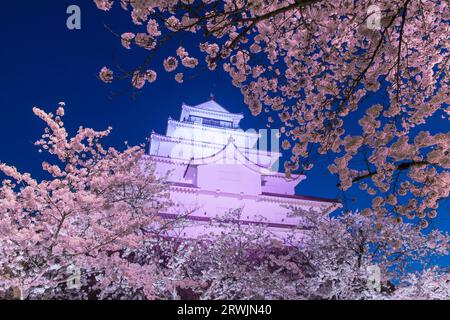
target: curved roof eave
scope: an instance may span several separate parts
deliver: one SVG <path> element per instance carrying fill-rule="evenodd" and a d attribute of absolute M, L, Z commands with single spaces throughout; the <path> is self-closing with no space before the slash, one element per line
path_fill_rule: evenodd
<path fill-rule="evenodd" d="M 278 172 L 273 172 L 266 166 L 261 165 L 253 161 L 243 154 L 241 150 L 236 146 L 232 137 L 230 137 L 226 145 L 221 149 L 217 152 L 211 155 L 205 157 L 199 158 L 191 158 L 188 164 L 188 167 L 192 165 L 204 165 L 211 164 L 223 159 L 220 155 L 224 153 L 227 148 L 232 147 L 236 151 L 238 151 L 233 154 L 237 154 L 238 157 L 235 157 L 241 164 L 252 170 L 257 172 L 262 175 L 269 176 L 275 176 L 279 177 L 285 174 Z M 290 179 L 290 181 L 296 181 L 304 177 L 304 175 L 293 175 L 293 179 Z"/>

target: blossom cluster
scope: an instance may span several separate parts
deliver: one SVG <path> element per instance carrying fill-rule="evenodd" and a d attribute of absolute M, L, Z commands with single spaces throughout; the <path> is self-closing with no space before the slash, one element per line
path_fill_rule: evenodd
<path fill-rule="evenodd" d="M 43 162 L 42 167 L 50 179 L 38 181 L 26 173 L 21 173 L 14 167 L 0 163 L 0 172 L 6 176 L 0 187 L 0 240 L 2 252 L 0 259 L 0 291 L 13 288 L 20 298 L 54 295 L 61 284 L 65 284 L 73 268 L 81 268 L 84 281 L 88 281 L 87 276 L 97 278 L 95 290 L 108 291 L 120 279 L 131 288 L 139 288 L 147 298 L 153 295 L 153 265 L 141 265 L 128 261 L 125 252 L 138 249 L 147 238 L 145 228 L 150 225 L 157 226 L 161 221 L 159 212 L 170 205 L 166 182 L 161 178 L 156 178 L 153 165 L 143 158 L 143 151 L 140 146 L 130 147 L 123 151 L 102 147 L 101 140 L 110 134 L 111 128 L 101 131 L 80 127 L 76 135 L 70 137 L 64 126 L 62 119 L 65 113 L 64 103 L 60 103 L 55 115 L 38 108 L 33 109 L 34 113 L 46 123 L 47 127 L 41 139 L 36 142 L 37 147 L 55 157 L 54 162 Z"/>
<path fill-rule="evenodd" d="M 290 160 L 284 165 L 287 173 L 312 169 L 317 156 L 327 154 L 335 158 L 329 169 L 339 177 L 339 187 L 344 192 L 357 185 L 375 200 L 373 210 L 394 212 L 405 218 L 421 218 L 425 227 L 434 216 L 439 202 L 450 195 L 449 132 L 431 133 L 427 127 L 431 121 L 441 121 L 448 126 L 449 59 L 448 44 L 449 1 L 439 0 L 416 1 L 412 0 L 393 1 L 381 0 L 376 3 L 381 13 L 380 28 L 372 28 L 368 22 L 372 1 L 359 1 L 351 6 L 345 1 L 292 1 L 288 0 L 254 1 L 135 1 L 121 0 L 123 9 L 131 9 L 132 21 L 138 25 L 147 25 L 147 36 L 157 41 L 166 40 L 176 33 L 205 35 L 207 41 L 194 40 L 204 58 L 190 57 L 184 48 L 179 48 L 174 55 L 164 58 L 164 67 L 169 73 L 177 69 L 180 60 L 183 67 L 192 68 L 203 60 L 209 70 L 214 70 L 221 66 L 231 76 L 233 84 L 240 89 L 252 114 L 268 113 L 268 125 L 280 125 L 283 133 L 283 148 L 292 151 Z M 114 1 L 96 0 L 97 7 L 109 11 Z M 135 34 L 125 33 L 122 39 L 128 48 Z M 375 95 L 379 97 L 374 105 L 367 105 L 368 98 Z M 183 82 L 183 73 L 179 72 L 174 76 L 177 82 Z M 109 82 L 111 78 L 109 73 L 104 72 L 103 80 Z M 140 89 L 144 82 L 132 80 L 135 86 Z"/>

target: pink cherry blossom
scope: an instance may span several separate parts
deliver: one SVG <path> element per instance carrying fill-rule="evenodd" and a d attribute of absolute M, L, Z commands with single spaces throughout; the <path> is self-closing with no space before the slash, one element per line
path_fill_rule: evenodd
<path fill-rule="evenodd" d="M 146 75 L 145 74 L 146 80 L 150 83 L 152 83 L 156 81 L 157 77 L 157 73 L 153 70 L 147 70 Z"/>
<path fill-rule="evenodd" d="M 100 72 L 99 74 L 99 78 L 104 82 L 107 83 L 111 83 L 113 79 L 113 71 L 112 71 L 106 67 L 103 67 Z"/>
<path fill-rule="evenodd" d="M 145 85 L 146 75 L 147 74 L 144 74 L 139 71 L 135 71 L 132 78 L 132 84 L 134 88 L 140 89 Z"/>
<path fill-rule="evenodd" d="M 164 60 L 164 64 L 163 64 L 166 71 L 169 72 L 173 71 L 177 68 L 178 64 L 178 60 L 174 57 L 170 56 Z"/>
<path fill-rule="evenodd" d="M 135 38 L 135 34 L 130 32 L 126 32 L 121 35 L 121 42 L 122 46 L 126 48 L 127 49 L 131 49 L 131 41 Z"/>
<path fill-rule="evenodd" d="M 175 80 L 179 83 L 183 83 L 183 73 L 177 73 L 175 76 Z"/>

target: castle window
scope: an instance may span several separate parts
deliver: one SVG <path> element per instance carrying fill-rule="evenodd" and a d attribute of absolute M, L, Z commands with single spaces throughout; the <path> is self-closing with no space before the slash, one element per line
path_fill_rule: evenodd
<path fill-rule="evenodd" d="M 188 121 L 192 123 L 201 124 L 202 124 L 202 118 L 200 117 L 193 116 L 189 116 Z"/>
<path fill-rule="evenodd" d="M 231 121 L 227 121 L 209 118 L 200 117 L 196 116 L 189 116 L 187 120 L 187 122 L 188 122 L 196 124 L 201 124 L 207 126 L 217 127 L 226 128 L 233 128 L 233 124 Z"/>

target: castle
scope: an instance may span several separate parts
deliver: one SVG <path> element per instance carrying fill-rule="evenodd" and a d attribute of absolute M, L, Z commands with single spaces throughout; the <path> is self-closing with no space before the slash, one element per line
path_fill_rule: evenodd
<path fill-rule="evenodd" d="M 234 209 L 242 208 L 241 221 L 244 225 L 261 223 L 258 217 L 264 217 L 268 226 L 273 233 L 282 237 L 286 232 L 299 225 L 301 217 L 291 216 L 292 207 L 298 207 L 308 210 L 312 209 L 321 214 L 327 214 L 341 206 L 336 200 L 297 195 L 294 188 L 304 179 L 306 175 L 293 175 L 289 178 L 283 173 L 274 171 L 281 155 L 278 151 L 261 150 L 257 148 L 258 140 L 262 138 L 260 133 L 249 130 L 245 132 L 238 125 L 243 118 L 242 114 L 230 113 L 212 98 L 208 102 L 193 106 L 182 103 L 180 120 L 168 119 L 166 135 L 151 133 L 148 155 L 156 162 L 156 174 L 161 176 L 167 174 L 170 185 L 170 195 L 176 206 L 163 215 L 166 219 L 175 218 L 181 214 L 187 214 L 187 219 L 193 223 L 183 231 L 185 237 L 195 237 L 202 233 L 203 225 L 209 222 L 212 218 Z"/>

